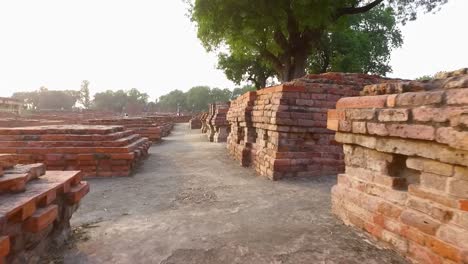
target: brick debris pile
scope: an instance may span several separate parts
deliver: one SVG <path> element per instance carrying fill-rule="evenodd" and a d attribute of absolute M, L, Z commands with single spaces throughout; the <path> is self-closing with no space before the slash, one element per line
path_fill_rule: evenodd
<path fill-rule="evenodd" d="M 88 120 L 87 123 L 93 125 L 104 125 L 119 126 L 123 126 L 127 130 L 132 130 L 136 133 L 142 136 L 147 138 L 154 143 L 160 141 L 162 136 L 161 130 L 162 130 L 160 126 L 152 120 L 148 118 L 133 117 L 131 118 L 123 118 L 101 119 L 96 119 Z"/>
<path fill-rule="evenodd" d="M 381 95 L 345 98 L 337 102 L 337 110 L 329 110 L 329 127 L 337 131 L 336 140 L 344 145 L 346 172 L 338 176 L 338 184 L 332 188 L 333 212 L 341 218 L 345 223 L 365 230 L 378 239 L 385 242 L 415 263 L 468 263 L 468 76 L 465 70 L 444 74 L 438 79 L 427 82 L 407 82 L 368 86 L 363 89 L 365 94 L 374 93 Z M 421 92 L 405 92 L 418 90 Z M 394 87 L 406 87 L 402 89 Z"/>
<path fill-rule="evenodd" d="M 210 142 L 226 142 L 228 135 L 230 131 L 229 123 L 227 121 L 227 113 L 229 109 L 230 103 L 228 102 L 218 102 L 216 103 L 210 104 L 210 109 L 209 114 L 206 120 L 207 127 L 207 131 L 206 133 L 208 138 Z"/>
<path fill-rule="evenodd" d="M 115 176 L 128 176 L 139 162 L 147 156 L 151 142 L 130 130 L 126 130 L 121 126 L 63 125 L 65 126 L 46 126 L 15 128 L 0 128 L 0 151 L 4 153 L 17 154 L 18 162 L 28 164 L 41 162 L 45 164 L 48 170 L 81 170 L 84 176 L 96 176 L 100 177 Z"/>
<path fill-rule="evenodd" d="M 233 101 L 228 116 L 231 128 L 228 147 L 231 154 L 245 166 L 252 165 L 259 174 L 273 180 L 280 179 L 286 177 L 335 174 L 343 171 L 344 167 L 342 147 L 334 141 L 334 132 L 326 129 L 327 117 L 326 118 L 327 109 L 334 108 L 338 99 L 349 96 L 357 96 L 364 85 L 387 81 L 377 76 L 358 74 L 328 73 L 317 75 L 309 75 L 295 81 L 249 93 Z"/>
<path fill-rule="evenodd" d="M 78 207 L 80 201 L 89 191 L 89 184 L 81 180 L 81 175 L 79 171 L 46 171 L 44 164 L 16 165 L 15 156 L 2 154 L 0 158 L 0 263 L 38 263 L 40 256 L 46 254 L 45 250 L 53 244 L 60 244 L 70 233 L 70 219 Z"/>

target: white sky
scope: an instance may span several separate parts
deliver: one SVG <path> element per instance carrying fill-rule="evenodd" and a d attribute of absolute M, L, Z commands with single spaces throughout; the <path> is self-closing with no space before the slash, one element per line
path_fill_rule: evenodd
<path fill-rule="evenodd" d="M 89 80 L 92 93 L 112 89 L 125 89 L 136 88 L 149 94 L 153 99 L 174 89 L 187 90 L 196 85 L 206 85 L 224 88 L 231 88 L 235 85 L 227 80 L 222 72 L 216 69 L 216 59 L 214 55 L 206 53 L 196 36 L 195 27 L 186 16 L 186 7 L 182 0 L 82 0 L 78 1 L 62 0 L 0 0 L 0 96 L 9 96 L 16 91 L 31 91 L 43 86 L 53 89 L 79 89 L 81 81 L 85 79 Z M 405 40 L 403 49 L 393 51 L 391 64 L 394 70 L 394 77 L 413 78 L 443 70 L 450 70 L 468 66 L 468 37 L 466 33 L 468 0 L 450 0 L 439 13 L 422 15 L 416 22 L 411 22 L 402 28 Z"/>

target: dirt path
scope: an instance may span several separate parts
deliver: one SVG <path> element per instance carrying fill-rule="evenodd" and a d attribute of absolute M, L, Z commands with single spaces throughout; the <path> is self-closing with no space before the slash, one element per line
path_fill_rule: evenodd
<path fill-rule="evenodd" d="M 151 155 L 134 177 L 90 180 L 92 191 L 83 201 L 79 210 L 73 217 L 73 224 L 80 235 L 75 245 L 64 253 L 64 263 L 226 263 L 250 263 L 254 264 L 269 263 L 281 264 L 288 263 L 407 263 L 391 251 L 379 249 L 371 244 L 366 237 L 343 225 L 330 214 L 330 189 L 336 177 L 324 177 L 273 182 L 257 177 L 251 169 L 243 168 L 228 157 L 224 144 L 209 143 L 199 131 L 189 131 L 186 124 L 179 124 L 171 136 L 162 143 L 151 148 Z"/>

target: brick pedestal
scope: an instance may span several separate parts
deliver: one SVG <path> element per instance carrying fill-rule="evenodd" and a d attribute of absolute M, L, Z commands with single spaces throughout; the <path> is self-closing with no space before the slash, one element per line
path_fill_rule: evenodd
<path fill-rule="evenodd" d="M 333 212 L 347 224 L 361 228 L 407 257 L 415 263 L 468 263 L 468 87 L 468 75 L 455 74 L 427 83 L 409 83 L 387 84 L 366 87 L 363 93 L 385 95 L 367 96 L 341 99 L 337 104 L 337 110 L 330 110 L 328 117 L 329 128 L 337 131 L 336 140 L 344 145 L 346 172 L 338 176 L 338 183 L 332 191 Z M 404 92 L 399 94 L 384 94 L 388 92 Z M 409 90 L 423 90 L 420 92 L 405 92 Z"/>
<path fill-rule="evenodd" d="M 159 142 L 162 136 L 161 127 L 148 118 L 114 118 L 112 119 L 96 119 L 88 120 L 87 123 L 91 125 L 102 125 L 119 126 L 123 126 L 127 130 L 131 130 L 140 135 L 149 139 L 152 143 Z"/>

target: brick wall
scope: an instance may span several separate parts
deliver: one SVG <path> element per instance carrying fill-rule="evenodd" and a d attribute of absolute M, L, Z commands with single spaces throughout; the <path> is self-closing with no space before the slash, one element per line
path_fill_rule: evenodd
<path fill-rule="evenodd" d="M 465 69 L 454 73 L 447 73 L 439 79 L 428 82 L 406 82 L 368 86 L 364 88 L 363 93 L 377 95 L 340 99 L 337 104 L 337 110 L 330 110 L 328 117 L 329 128 L 337 131 L 336 140 L 344 145 L 346 172 L 338 176 L 338 182 L 332 191 L 333 212 L 347 224 L 363 229 L 379 240 L 383 241 L 416 263 L 468 263 L 468 87 L 468 76 Z"/>
<path fill-rule="evenodd" d="M 228 141 L 228 148 L 231 155 L 240 161 L 241 165 L 254 167 L 259 174 L 273 180 L 280 179 L 286 177 L 335 174 L 344 170 L 342 147 L 334 141 L 334 132 L 326 128 L 327 119 L 326 114 L 328 108 L 334 108 L 338 99 L 349 96 L 358 96 L 363 85 L 384 81 L 381 77 L 359 74 L 328 73 L 319 75 L 310 75 L 292 82 L 245 94 L 232 102 L 228 115 L 231 131 Z"/>

